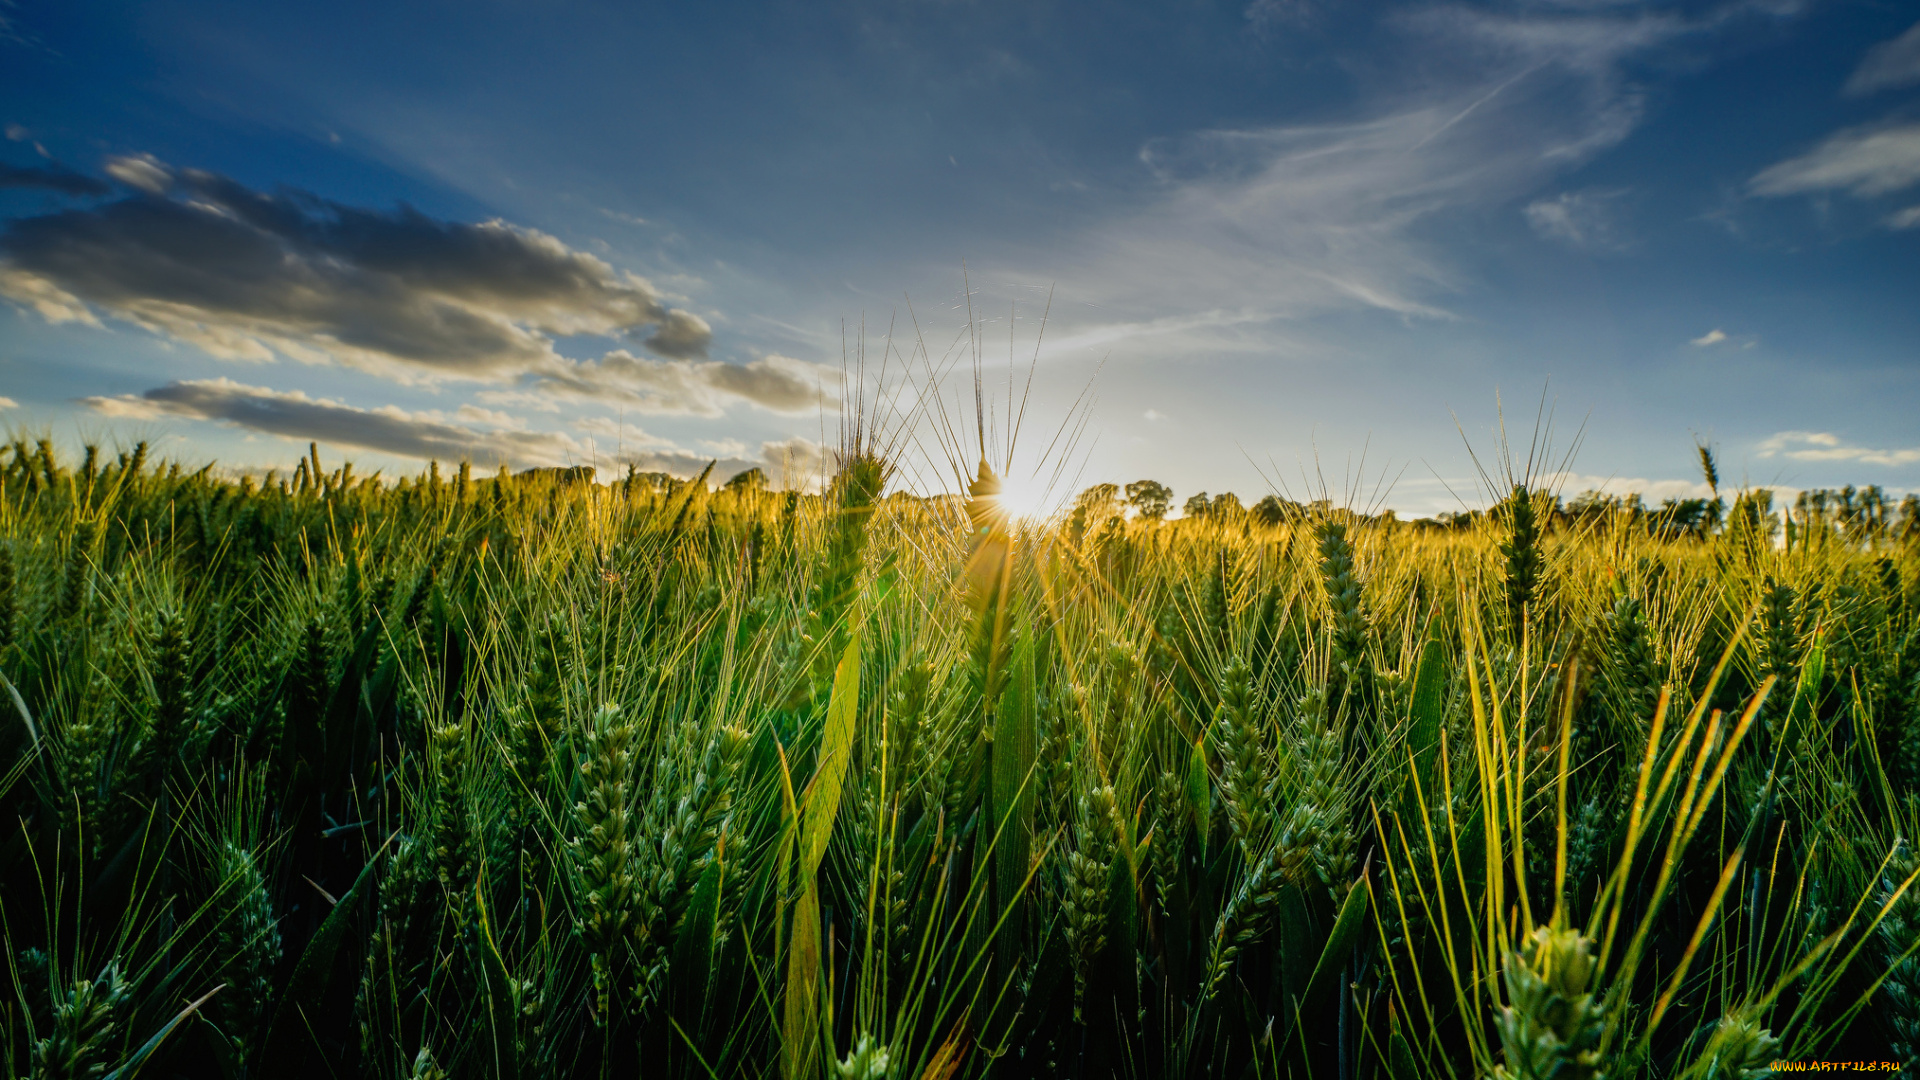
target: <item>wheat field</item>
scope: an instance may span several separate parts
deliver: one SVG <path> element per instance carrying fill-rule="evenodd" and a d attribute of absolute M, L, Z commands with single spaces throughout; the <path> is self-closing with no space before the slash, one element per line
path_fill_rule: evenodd
<path fill-rule="evenodd" d="M 854 438 L 817 494 L 630 473 L 606 484 L 569 471 L 478 475 L 466 465 L 388 481 L 310 460 L 264 479 L 149 461 L 145 446 L 68 460 L 25 439 L 0 452 L 0 897 L 9 990 L 0 1001 L 0 1064 L 19 1077 L 732 1077 L 939 1080 L 954 1077 L 1765 1077 L 1782 1060 L 1920 1060 L 1920 895 L 1912 840 L 1920 823 L 1920 505 L 1825 492 L 1787 508 L 1749 491 L 1716 497 L 1658 510 L 1598 496 L 1568 500 L 1507 475 L 1492 510 L 1417 523 L 1325 502 L 1212 500 L 1167 521 L 1165 488 L 1096 486 L 1053 520 L 1016 519 L 997 497 L 1004 471 L 979 460 L 950 495 L 900 495 L 889 453 Z"/>

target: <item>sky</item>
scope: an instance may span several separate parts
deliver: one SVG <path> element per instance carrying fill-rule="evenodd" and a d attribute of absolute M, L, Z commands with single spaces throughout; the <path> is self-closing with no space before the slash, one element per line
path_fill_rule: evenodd
<path fill-rule="evenodd" d="M 1534 469 L 1564 489 L 1640 490 L 1653 500 L 1701 494 L 1695 443 L 1714 446 L 1724 486 L 1920 488 L 1920 11 L 1908 0 L 1345 2 L 1330 0 L 821 0 L 687 5 L 577 0 L 391 0 L 298 5 L 217 0 L 0 0 L 0 426 L 72 445 L 146 440 L 181 462 L 287 470 L 315 439 L 325 459 L 392 476 L 467 458 L 483 469 L 578 464 L 723 476 L 756 466 L 796 484 L 816 475 L 858 400 L 898 432 L 899 483 L 925 494 L 954 487 L 939 431 L 972 416 L 979 370 L 998 464 L 1058 500 L 1091 483 L 1157 479 L 1175 490 L 1332 497 L 1420 516 L 1482 502 L 1475 461 L 1496 473 L 1503 428 L 1520 455 L 1543 427 L 1553 448 Z"/>

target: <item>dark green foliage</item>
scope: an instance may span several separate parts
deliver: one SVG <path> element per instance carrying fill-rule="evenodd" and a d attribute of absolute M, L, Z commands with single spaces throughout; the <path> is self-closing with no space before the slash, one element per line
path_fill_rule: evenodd
<path fill-rule="evenodd" d="M 640 474 L 426 472 L 389 485 L 310 451 L 284 480 L 153 465 L 142 448 L 61 462 L 48 445 L 0 448 L 0 672 L 21 697 L 0 696 L 0 907 L 13 960 L 0 1044 L 9 1072 L 40 1076 L 397 1077 L 933 1077 L 1587 1076 L 1598 1039 L 1608 1076 L 1759 1074 L 1770 1055 L 1815 1057 L 1860 1038 L 1911 1039 L 1909 849 L 1883 868 L 1866 856 L 1912 831 L 1916 679 L 1912 554 L 1871 496 L 1809 504 L 1791 551 L 1773 545 L 1780 521 L 1754 492 L 1678 531 L 1622 502 L 1565 509 L 1524 485 L 1461 528 L 1420 527 L 1327 506 L 1210 497 L 1189 521 L 1163 521 L 1172 493 L 1152 482 L 1091 488 L 1057 528 L 1012 518 L 989 466 L 954 500 L 889 496 L 885 459 L 850 453 L 819 495 Z M 1736 735 L 1742 711 L 1768 675 L 1781 681 L 1751 733 Z M 1696 931 L 1704 935 L 1657 1028 L 1651 1019 Z"/>
<path fill-rule="evenodd" d="M 1493 1075 L 1500 1080 L 1597 1080 L 1604 1075 L 1600 1050 L 1605 1021 L 1594 983 L 1596 964 L 1591 954 L 1592 942 L 1572 931 L 1539 928 L 1518 949 L 1507 953 L 1502 972 L 1511 1004 L 1502 1011 L 1496 1023 L 1505 1059 Z"/>
<path fill-rule="evenodd" d="M 12 547 L 0 543 L 0 654 L 4 653 L 15 641 L 18 616 L 18 596 L 16 572 Z"/>
<path fill-rule="evenodd" d="M 1517 483 L 1507 500 L 1500 507 L 1505 533 L 1499 549 L 1504 561 L 1505 594 L 1507 615 L 1516 634 L 1525 621 L 1529 606 L 1534 602 L 1544 569 L 1544 559 L 1541 549 L 1541 532 L 1533 497 L 1525 485 Z"/>
<path fill-rule="evenodd" d="M 37 1080 L 93 1080 L 105 1076 L 117 1058 L 116 1042 L 123 1036 L 115 1028 L 126 1006 L 130 988 L 123 979 L 117 963 L 109 963 L 96 979 L 76 978 L 70 985 L 53 988 L 52 1031 L 34 1044 L 32 1052 L 33 1074 Z"/>
<path fill-rule="evenodd" d="M 1880 876 L 1874 899 L 1883 912 L 1878 928 L 1879 946 L 1890 967 L 1878 1002 L 1886 1028 L 1891 1056 L 1906 1070 L 1920 1065 L 1920 955 L 1915 955 L 1920 944 L 1920 880 L 1915 879 L 1920 866 L 1915 860 L 1911 843 L 1902 838 L 1887 860 Z"/>
<path fill-rule="evenodd" d="M 1321 523 L 1318 529 L 1321 574 L 1331 610 L 1332 662 L 1342 683 L 1360 677 L 1365 668 L 1368 624 L 1361 598 L 1361 585 L 1355 573 L 1353 550 L 1344 524 L 1330 519 Z"/>
<path fill-rule="evenodd" d="M 1152 480 L 1141 480 L 1127 484 L 1124 490 L 1127 503 L 1144 519 L 1158 520 L 1164 517 L 1170 506 L 1173 495 L 1172 490 L 1164 485 Z"/>

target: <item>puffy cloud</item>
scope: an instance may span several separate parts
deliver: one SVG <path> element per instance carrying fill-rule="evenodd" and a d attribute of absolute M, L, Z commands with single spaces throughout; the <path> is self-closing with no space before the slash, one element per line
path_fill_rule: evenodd
<path fill-rule="evenodd" d="M 1690 344 L 1699 347 L 1707 347 L 1722 343 L 1728 340 L 1728 336 L 1723 330 L 1716 328 L 1699 337 L 1690 340 Z"/>
<path fill-rule="evenodd" d="M 262 433 L 363 449 L 417 459 L 470 460 L 485 466 L 503 462 L 514 467 L 580 463 L 588 456 L 586 448 L 567 435 L 500 426 L 501 421 L 517 424 L 512 418 L 484 410 L 462 410 L 461 419 L 493 423 L 490 428 L 454 423 L 435 413 L 410 413 L 394 407 L 363 409 L 297 392 L 281 392 L 224 379 L 176 381 L 138 395 L 82 398 L 80 402 L 107 417 L 146 420 L 175 418 L 219 422 Z"/>
<path fill-rule="evenodd" d="M 278 354 L 309 362 L 336 360 L 406 378 L 471 378 L 504 381 L 572 366 L 553 349 L 553 337 L 577 334 L 632 336 L 651 330 L 643 344 L 666 357 L 684 360 L 702 357 L 712 334 L 704 319 L 670 307 L 650 284 L 536 231 L 497 221 L 467 224 L 437 220 L 404 206 L 390 213 L 348 206 L 299 191 L 258 193 L 222 176 L 187 169 L 176 173 L 149 157 L 111 160 L 106 171 L 140 193 L 99 206 L 13 220 L 0 235 L 0 291 L 54 321 L 78 319 L 94 307 L 229 359 L 269 360 Z"/>
<path fill-rule="evenodd" d="M 742 400 L 776 413 L 797 414 L 837 405 L 837 396 L 827 389 L 839 376 L 839 370 L 775 354 L 742 364 L 687 359 L 657 360 L 618 350 L 596 360 L 568 364 L 537 376 L 535 386 L 549 392 L 632 405 L 648 413 L 717 416 L 729 401 Z"/>
<path fill-rule="evenodd" d="M 1920 448 L 1898 448 L 1880 449 L 1850 445 L 1839 436 L 1829 432 L 1790 431 L 1778 433 L 1761 442 L 1756 450 L 1760 457 L 1781 456 L 1798 461 L 1855 461 L 1870 464 L 1896 466 L 1920 463 Z"/>
<path fill-rule="evenodd" d="M 1542 477 L 1543 484 L 1569 501 L 1584 492 L 1593 491 L 1616 497 L 1640 495 L 1647 505 L 1656 507 L 1665 500 L 1713 498 L 1714 492 L 1703 480 L 1637 478 L 1566 472 L 1559 472 Z M 1798 495 L 1801 489 L 1780 484 L 1761 484 L 1750 487 L 1742 484 L 1738 490 L 1771 491 L 1777 505 Z M 1730 499 L 1737 492 L 1732 486 L 1722 486 L 1719 497 Z"/>
<path fill-rule="evenodd" d="M 1920 22 L 1896 38 L 1871 48 L 1844 88 L 1848 94 L 1859 96 L 1920 82 Z"/>
<path fill-rule="evenodd" d="M 1762 196 L 1781 196 L 1843 189 L 1860 198 L 1885 194 L 1920 182 L 1920 123 L 1891 123 L 1852 128 L 1837 132 L 1809 153 L 1770 166 L 1749 180 L 1750 191 Z"/>
<path fill-rule="evenodd" d="M 1626 192 L 1589 190 L 1563 193 L 1555 197 L 1536 200 L 1524 207 L 1523 214 L 1534 232 L 1542 237 L 1587 250 L 1618 250 L 1626 246 L 1618 228 L 1615 204 Z"/>
<path fill-rule="evenodd" d="M 1557 472 L 1541 477 L 1540 487 L 1554 491 L 1569 499 L 1582 492 L 1594 491 L 1613 496 L 1639 495 L 1655 504 L 1667 499 L 1704 498 L 1711 495 L 1709 487 L 1700 480 L 1638 478 L 1564 472 Z"/>
<path fill-rule="evenodd" d="M 711 327 L 705 320 L 689 312 L 674 310 L 667 312 L 661 320 L 658 328 L 647 342 L 648 348 L 661 355 L 681 359 L 705 356 L 711 337 Z"/>
<path fill-rule="evenodd" d="M 0 409 L 11 409 L 19 407 L 17 402 L 10 398 L 4 396 L 0 396 Z"/>
<path fill-rule="evenodd" d="M 45 167 L 23 167 L 0 163 L 0 189 L 17 188 L 37 188 L 73 196 L 95 196 L 107 194 L 112 189 L 103 181 L 59 166 Z"/>

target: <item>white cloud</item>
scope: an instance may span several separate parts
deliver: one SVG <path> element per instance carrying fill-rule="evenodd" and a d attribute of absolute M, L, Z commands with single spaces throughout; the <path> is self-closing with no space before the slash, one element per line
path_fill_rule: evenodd
<path fill-rule="evenodd" d="M 1897 230 L 1904 230 L 1920 225 L 1920 206 L 1912 206 L 1897 212 L 1887 218 L 1885 224 L 1890 228 Z"/>
<path fill-rule="evenodd" d="M 0 396 L 0 409 L 11 409 L 18 408 L 18 403 L 9 397 Z"/>
<path fill-rule="evenodd" d="M 1168 418 L 1166 414 L 1157 409 L 1149 408 L 1142 414 L 1144 418 L 1150 421 L 1157 421 Z"/>
<path fill-rule="evenodd" d="M 1563 498 L 1570 499 L 1583 492 L 1596 491 L 1613 496 L 1640 495 L 1654 506 L 1665 499 L 1705 498 L 1710 496 L 1710 489 L 1702 480 L 1658 479 L 1564 472 L 1546 475 L 1542 479 L 1542 488 L 1558 491 Z"/>
<path fill-rule="evenodd" d="M 1858 96 L 1909 85 L 1920 81 L 1920 22 L 1896 38 L 1877 45 L 1870 49 L 1844 88 L 1848 94 Z"/>
<path fill-rule="evenodd" d="M 1626 246 L 1618 225 L 1616 203 L 1625 194 L 1623 190 L 1564 192 L 1556 197 L 1536 200 L 1524 207 L 1523 213 L 1532 229 L 1542 237 L 1587 250 L 1619 250 Z"/>
<path fill-rule="evenodd" d="M 456 418 L 463 423 L 472 424 L 481 424 L 503 429 L 524 429 L 527 425 L 524 419 L 501 411 L 493 410 L 470 404 L 459 406 L 455 414 Z"/>
<path fill-rule="evenodd" d="M 1707 347 L 1727 341 L 1729 336 L 1722 330 L 1715 328 L 1700 337 L 1690 340 L 1690 344 L 1699 347 Z"/>
<path fill-rule="evenodd" d="M 1647 507 L 1657 509 L 1665 500 L 1704 499 L 1713 497 L 1713 492 L 1702 480 L 1633 478 L 1567 472 L 1554 474 L 1544 479 L 1568 502 L 1586 491 L 1597 491 L 1606 495 L 1620 497 L 1639 494 Z M 1734 487 L 1723 484 L 1719 494 L 1721 498 L 1731 500 L 1738 491 L 1771 491 L 1775 506 L 1789 504 L 1802 492 L 1801 488 L 1786 485 L 1772 484 Z"/>
<path fill-rule="evenodd" d="M 1920 182 L 1920 123 L 1888 123 L 1847 129 L 1836 133 L 1807 154 L 1765 168 L 1748 182 L 1751 191 L 1762 196 L 1780 196 L 1842 190 L 1863 198 L 1889 193 Z"/>
<path fill-rule="evenodd" d="M 79 399 L 79 403 L 85 405 L 97 413 L 113 419 L 150 420 L 161 419 L 174 414 L 164 405 L 133 395 L 98 396 Z"/>
<path fill-rule="evenodd" d="M 56 324 L 74 322 L 95 326 L 101 324 L 83 301 L 45 278 L 19 271 L 0 261 L 0 295 L 25 305 L 49 323 Z"/>
<path fill-rule="evenodd" d="M 166 165 L 151 155 L 142 153 L 111 158 L 105 163 L 104 168 L 108 175 L 129 186 L 150 194 L 158 195 L 166 192 L 173 182 L 173 173 Z"/>
<path fill-rule="evenodd" d="M 1790 431 L 1777 433 L 1758 444 L 1756 451 L 1760 457 L 1781 456 L 1798 461 L 1854 461 L 1870 464 L 1897 466 L 1920 463 L 1920 448 L 1898 448 L 1878 449 L 1847 444 L 1839 435 L 1828 432 Z"/>

